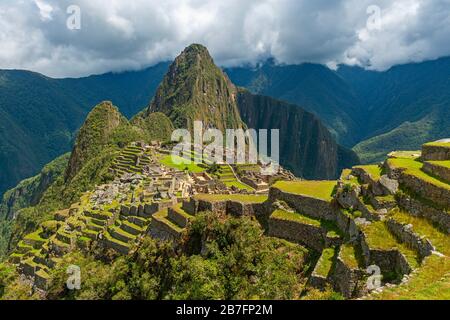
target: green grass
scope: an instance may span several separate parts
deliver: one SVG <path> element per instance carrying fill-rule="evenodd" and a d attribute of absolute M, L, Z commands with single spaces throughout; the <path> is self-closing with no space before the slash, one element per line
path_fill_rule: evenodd
<path fill-rule="evenodd" d="M 253 195 L 233 194 L 229 195 L 225 194 L 221 195 L 222 194 L 200 194 L 195 196 L 195 199 L 203 200 L 208 201 L 229 201 L 227 200 L 245 203 L 262 203 L 266 201 L 267 201 L 268 197 L 265 195 Z"/>
<path fill-rule="evenodd" d="M 366 165 L 364 166 L 357 166 L 354 168 L 358 168 L 363 170 L 369 174 L 372 178 L 373 179 L 377 181 L 381 178 L 382 173 L 382 169 L 377 165 Z"/>
<path fill-rule="evenodd" d="M 414 176 L 422 180 L 430 183 L 440 188 L 450 190 L 450 185 L 440 180 L 429 175 L 422 170 L 423 163 L 413 159 L 408 159 L 405 158 L 401 159 L 388 159 L 388 164 L 395 168 L 401 168 L 405 169 L 405 174 L 409 174 Z"/>
<path fill-rule="evenodd" d="M 424 146 L 429 147 L 439 147 L 450 148 L 450 142 L 432 142 L 424 144 Z"/>
<path fill-rule="evenodd" d="M 341 174 L 340 179 L 342 181 L 345 183 L 349 183 L 355 185 L 359 185 L 359 183 L 358 178 L 352 175 L 352 170 L 350 169 L 344 169 Z M 346 179 L 350 176 L 353 176 L 349 179 Z"/>
<path fill-rule="evenodd" d="M 447 257 L 441 257 L 434 255 L 432 255 L 426 258 L 418 272 L 413 274 L 409 281 L 405 284 L 391 288 L 386 288 L 380 295 L 371 295 L 369 299 L 388 300 L 450 300 L 450 259 Z"/>
<path fill-rule="evenodd" d="M 340 251 L 339 255 L 340 257 L 347 266 L 353 269 L 358 269 L 359 265 L 355 248 L 353 245 L 349 244 L 345 244 L 340 247 Z"/>
<path fill-rule="evenodd" d="M 333 197 L 334 192 L 336 185 L 336 181 L 303 181 L 278 181 L 272 186 L 282 191 L 300 195 L 308 196 L 320 199 L 327 201 L 331 201 Z"/>
<path fill-rule="evenodd" d="M 421 151 L 393 151 L 395 152 L 391 152 L 388 156 L 391 158 L 403 158 L 416 159 L 421 156 Z"/>
<path fill-rule="evenodd" d="M 389 216 L 403 224 L 410 224 L 413 226 L 412 230 L 420 236 L 424 236 L 435 246 L 436 250 L 450 257 L 450 236 L 442 232 L 435 227 L 432 223 L 425 219 L 413 216 L 405 212 L 401 211 L 396 211 Z"/>
<path fill-rule="evenodd" d="M 163 157 L 160 161 L 161 164 L 166 166 L 172 168 L 182 171 L 183 171 L 187 168 L 188 171 L 194 173 L 201 173 L 205 171 L 205 169 L 203 168 L 191 161 L 191 163 L 189 164 L 179 163 L 181 164 L 175 164 L 173 160 L 182 162 L 184 159 L 180 157 L 176 156 L 175 155 L 173 159 L 171 154 L 167 156 Z"/>
<path fill-rule="evenodd" d="M 416 268 L 418 266 L 417 253 L 403 244 L 398 242 L 389 230 L 383 221 L 376 221 L 378 222 L 373 222 L 368 225 L 361 226 L 362 229 L 366 237 L 366 241 L 369 247 L 372 249 L 386 250 L 397 249 L 405 256 L 409 263 L 412 268 Z"/>
<path fill-rule="evenodd" d="M 433 165 L 442 167 L 446 168 L 450 168 L 450 160 L 445 160 L 447 161 L 426 161 L 429 163 Z"/>
<path fill-rule="evenodd" d="M 153 216 L 154 218 L 164 223 L 177 232 L 183 232 L 184 229 L 174 223 L 168 219 L 168 209 L 164 209 L 160 211 Z"/>
<path fill-rule="evenodd" d="M 334 260 L 335 254 L 335 249 L 333 248 L 327 248 L 323 250 L 321 255 L 314 270 L 315 273 L 320 276 L 327 277 L 330 272 L 331 271 Z"/>
<path fill-rule="evenodd" d="M 292 221 L 317 227 L 319 227 L 327 231 L 327 237 L 333 238 L 336 237 L 341 237 L 342 235 L 341 231 L 338 228 L 334 222 L 324 220 L 316 219 L 300 213 L 292 212 L 284 210 L 278 209 L 272 213 L 271 217 L 276 218 L 282 220 Z"/>

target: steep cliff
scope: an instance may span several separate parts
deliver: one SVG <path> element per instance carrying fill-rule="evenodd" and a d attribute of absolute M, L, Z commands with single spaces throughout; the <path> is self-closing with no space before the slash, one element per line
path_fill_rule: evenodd
<path fill-rule="evenodd" d="M 353 152 L 338 145 L 328 130 L 316 116 L 295 105 L 289 104 L 272 98 L 259 95 L 254 95 L 242 89 L 238 96 L 238 104 L 242 119 L 250 129 L 280 129 L 280 163 L 300 177 L 311 179 L 328 179 L 336 177 L 342 168 L 358 163 L 358 158 Z"/>

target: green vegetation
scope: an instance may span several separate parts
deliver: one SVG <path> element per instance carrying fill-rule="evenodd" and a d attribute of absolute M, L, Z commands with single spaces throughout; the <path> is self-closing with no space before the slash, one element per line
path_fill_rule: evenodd
<path fill-rule="evenodd" d="M 192 161 L 189 162 L 191 163 L 186 163 L 186 159 L 177 156 L 167 155 L 160 160 L 160 163 L 168 167 L 180 170 L 181 171 L 188 170 L 189 172 L 196 173 L 200 173 L 206 171 L 206 169 L 200 166 Z"/>
<path fill-rule="evenodd" d="M 262 203 L 266 201 L 267 201 L 268 197 L 265 195 L 256 195 L 234 194 L 229 194 L 231 195 L 225 194 L 224 195 L 218 194 L 200 194 L 195 196 L 196 199 L 199 199 L 207 201 L 235 201 L 245 203 Z"/>
<path fill-rule="evenodd" d="M 73 252 L 65 256 L 58 267 L 51 275 L 49 299 L 111 299 L 115 300 L 138 299 L 297 299 L 302 290 L 304 281 L 304 273 L 307 267 L 306 251 L 303 247 L 281 240 L 262 236 L 263 231 L 257 223 L 249 218 L 228 218 L 224 220 L 212 213 L 205 213 L 196 217 L 188 233 L 187 254 L 174 249 L 170 242 L 160 242 L 147 238 L 135 254 L 116 259 L 111 262 L 101 261 L 89 256 L 85 256 L 79 252 Z M 72 264 L 78 265 L 83 271 L 83 284 L 80 290 L 71 291 L 66 289 L 66 267 Z M 6 283 L 6 291 L 11 292 L 10 284 Z M 202 239 L 208 239 L 203 244 L 206 250 L 202 250 Z"/>
<path fill-rule="evenodd" d="M 335 190 L 336 185 L 336 181 L 278 181 L 272 186 L 286 192 L 302 195 L 309 196 L 328 201 L 331 201 Z"/>
<path fill-rule="evenodd" d="M 367 165 L 363 166 L 357 166 L 354 168 L 359 168 L 363 170 L 369 174 L 375 181 L 378 181 L 381 177 L 382 173 L 382 169 L 377 165 Z"/>
<path fill-rule="evenodd" d="M 372 249 L 389 250 L 396 248 L 405 256 L 412 268 L 416 268 L 419 264 L 418 265 L 417 253 L 403 244 L 398 242 L 394 236 L 389 231 L 386 226 L 384 222 L 380 221 L 376 222 L 373 222 L 368 225 L 361 226 L 364 232 L 367 245 Z"/>
<path fill-rule="evenodd" d="M 357 254 L 354 246 L 351 244 L 346 243 L 341 246 L 340 249 L 339 255 L 340 257 L 346 265 L 353 269 L 358 269 L 359 265 L 360 265 L 358 261 Z"/>
<path fill-rule="evenodd" d="M 314 270 L 315 274 L 320 275 L 318 276 L 328 277 L 329 273 L 331 272 L 335 257 L 335 248 L 325 248 L 322 252 L 321 256 L 320 257 Z"/>
<path fill-rule="evenodd" d="M 412 175 L 420 179 L 430 183 L 440 188 L 450 190 L 450 184 L 442 181 L 426 173 L 422 170 L 423 163 L 417 160 L 404 158 L 402 159 L 388 159 L 388 164 L 395 168 L 401 168 L 405 169 L 405 173 Z"/>

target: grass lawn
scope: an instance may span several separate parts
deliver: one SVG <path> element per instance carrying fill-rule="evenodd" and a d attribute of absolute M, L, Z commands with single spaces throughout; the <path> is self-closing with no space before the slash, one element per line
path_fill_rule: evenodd
<path fill-rule="evenodd" d="M 282 191 L 301 195 L 308 196 L 320 199 L 327 201 L 331 201 L 333 197 L 334 192 L 336 185 L 336 181 L 303 181 L 278 181 L 272 186 L 279 189 Z"/>
<path fill-rule="evenodd" d="M 424 146 L 431 147 L 439 147 L 450 148 L 450 142 L 432 142 L 430 143 L 424 144 Z"/>
<path fill-rule="evenodd" d="M 264 202 L 269 198 L 265 195 L 248 195 L 234 194 L 230 195 L 224 194 L 225 195 L 217 194 L 200 194 L 195 196 L 195 199 L 203 200 L 208 201 L 225 201 L 229 200 L 232 201 L 236 201 L 244 203 L 262 203 Z"/>
<path fill-rule="evenodd" d="M 191 161 L 189 165 L 181 162 L 186 160 L 186 159 L 176 156 L 174 156 L 174 160 L 171 155 L 166 155 L 168 156 L 163 157 L 160 161 L 161 164 L 166 166 L 172 168 L 182 171 L 186 169 L 187 168 L 189 172 L 198 173 L 204 172 L 206 168 L 202 168 L 197 164 Z M 175 164 L 173 160 L 178 161 L 181 163 L 179 164 Z"/>

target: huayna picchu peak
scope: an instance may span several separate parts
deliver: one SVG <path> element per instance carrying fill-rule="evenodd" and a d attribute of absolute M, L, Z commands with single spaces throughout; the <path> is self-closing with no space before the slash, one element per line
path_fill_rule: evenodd
<path fill-rule="evenodd" d="M 155 112 L 163 112 L 169 117 L 177 128 L 193 128 L 193 121 L 202 121 L 207 128 L 216 128 L 223 131 L 227 128 L 241 128 L 243 125 L 237 105 L 237 89 L 231 82 L 228 77 L 214 62 L 208 51 L 203 45 L 193 44 L 185 49 L 175 60 L 171 65 L 147 111 L 148 114 Z"/>
<path fill-rule="evenodd" d="M 6 193 L 0 206 L 0 299 L 193 299 L 231 300 L 261 299 L 450 299 L 450 141 L 445 139 L 424 144 L 418 151 L 391 151 L 380 164 L 361 165 L 355 153 L 337 143 L 334 136 L 318 116 L 300 106 L 270 97 L 256 94 L 234 85 L 225 72 L 215 64 L 206 47 L 194 43 L 188 47 L 171 63 L 154 96 L 145 103 L 136 107 L 137 113 L 129 119 L 123 115 L 114 100 L 103 99 L 88 113 L 75 138 L 72 151 L 47 164 L 38 175 L 24 181 Z M 178 141 L 171 141 L 175 129 L 193 130 L 194 121 L 201 121 L 206 129 L 214 128 L 223 133 L 229 129 L 279 130 L 279 140 L 272 140 L 267 148 L 279 150 L 279 160 L 274 169 L 260 157 L 253 162 L 216 161 L 204 156 L 198 145 L 184 151 L 184 162 L 173 152 Z M 240 151 L 231 148 L 231 155 L 238 158 Z"/>

